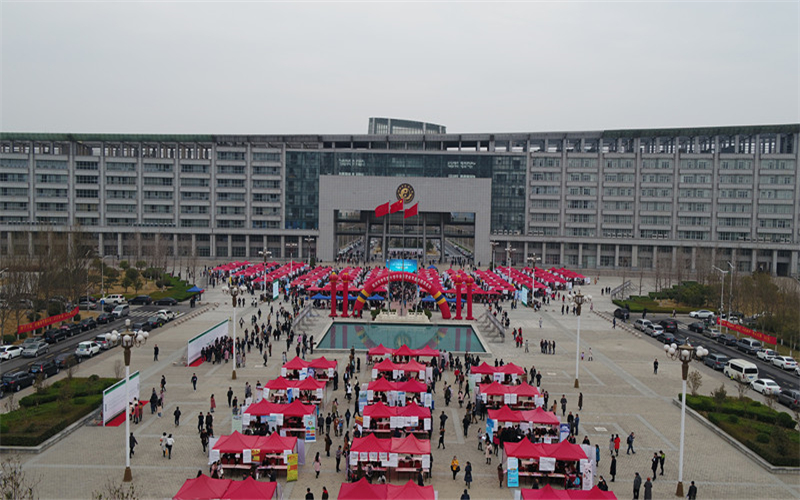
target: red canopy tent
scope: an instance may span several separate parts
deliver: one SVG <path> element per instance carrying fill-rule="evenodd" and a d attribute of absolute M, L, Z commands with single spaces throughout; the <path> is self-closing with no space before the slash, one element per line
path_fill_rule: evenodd
<path fill-rule="evenodd" d="M 400 382 L 396 384 L 396 390 L 401 391 L 413 393 L 423 393 L 427 392 L 427 385 L 419 380 L 412 379 L 404 382 Z"/>
<path fill-rule="evenodd" d="M 353 439 L 353 444 L 350 451 L 357 452 L 376 452 L 380 453 L 381 452 L 390 453 L 391 443 L 389 440 L 382 440 L 378 438 L 373 434 L 366 435 L 368 436 Z"/>
<path fill-rule="evenodd" d="M 411 417 L 415 416 L 419 418 L 431 418 L 431 412 L 430 408 L 418 405 L 413 401 L 406 406 L 396 407 L 398 416 L 404 416 Z"/>
<path fill-rule="evenodd" d="M 513 363 L 509 363 L 502 366 L 498 367 L 498 372 L 508 374 L 512 374 L 521 375 L 525 373 L 524 369 L 518 366 Z"/>
<path fill-rule="evenodd" d="M 206 475 L 202 475 L 195 478 L 187 479 L 173 498 L 175 500 L 209 500 L 222 498 L 225 492 L 233 481 L 226 479 L 213 479 Z"/>
<path fill-rule="evenodd" d="M 481 394 L 494 395 L 502 395 L 508 393 L 509 386 L 503 385 L 496 381 L 489 384 L 479 384 L 478 387 Z"/>
<path fill-rule="evenodd" d="M 555 425 L 559 425 L 560 421 L 554 412 L 549 412 L 540 407 L 533 410 L 525 411 L 522 412 L 527 420 L 532 423 L 538 424 Z"/>
<path fill-rule="evenodd" d="M 251 405 L 247 408 L 246 413 L 253 416 L 264 416 L 274 414 L 281 414 L 288 417 L 309 415 L 314 413 L 317 408 L 313 405 L 308 405 L 302 404 L 299 400 L 295 400 L 288 404 L 271 403 L 263 399 L 262 401 Z"/>
<path fill-rule="evenodd" d="M 419 440 L 412 434 L 410 434 L 403 438 L 392 438 L 390 451 L 393 453 L 415 455 L 427 455 L 431 453 L 431 440 Z"/>
<path fill-rule="evenodd" d="M 277 483 L 273 482 L 264 482 L 258 481 L 251 477 L 247 477 L 244 481 L 232 481 L 228 488 L 220 498 L 224 500 L 268 500 L 274 497 L 277 487 Z"/>
<path fill-rule="evenodd" d="M 414 350 L 416 356 L 431 357 L 437 357 L 440 355 L 440 351 L 432 348 L 426 345 L 419 349 Z"/>
<path fill-rule="evenodd" d="M 378 363 L 372 368 L 379 371 L 391 371 L 399 369 L 399 365 L 395 364 L 392 360 L 387 358 Z"/>
<path fill-rule="evenodd" d="M 217 450 L 221 453 L 242 453 L 243 450 L 248 449 L 260 449 L 259 441 L 264 439 L 262 436 L 254 435 L 246 435 L 236 431 L 233 434 L 225 436 L 221 436 L 212 449 Z"/>
<path fill-rule="evenodd" d="M 436 497 L 433 486 L 420 486 L 412 480 L 403 485 L 387 484 L 387 493 L 386 500 L 434 500 Z"/>
<path fill-rule="evenodd" d="M 513 410 L 506 405 L 504 405 L 498 410 L 488 410 L 489 418 L 498 422 L 517 422 L 524 421 L 525 419 L 521 412 Z"/>
<path fill-rule="evenodd" d="M 368 355 L 373 356 L 386 356 L 387 354 L 391 354 L 395 351 L 393 349 L 383 346 L 383 344 L 379 344 L 379 345 L 368 350 Z"/>
<path fill-rule="evenodd" d="M 363 412 L 363 417 L 369 417 L 374 419 L 379 418 L 389 418 L 396 415 L 397 413 L 396 407 L 391 407 L 387 406 L 381 402 L 376 403 L 364 407 Z"/>
<path fill-rule="evenodd" d="M 396 390 L 396 384 L 387 380 L 386 378 L 381 377 L 373 381 L 368 384 L 368 390 L 376 392 L 387 392 Z"/>
<path fill-rule="evenodd" d="M 407 356 L 412 357 L 417 355 L 414 350 L 410 349 L 406 344 L 403 344 L 403 345 L 394 351 L 394 356 Z"/>
<path fill-rule="evenodd" d="M 471 369 L 470 373 L 477 374 L 492 374 L 496 372 L 498 367 L 494 367 L 484 362 L 478 366 Z"/>
<path fill-rule="evenodd" d="M 289 370 L 300 370 L 308 367 L 310 363 L 304 360 L 297 356 L 282 366 L 282 368 Z"/>
<path fill-rule="evenodd" d="M 540 489 L 521 489 L 521 496 L 522 500 L 617 500 L 617 496 L 611 491 L 602 491 L 596 486 L 589 490 L 557 490 L 548 485 L 546 485 Z"/>
<path fill-rule="evenodd" d="M 294 450 L 297 444 L 297 437 L 283 437 L 278 434 L 280 433 L 273 433 L 268 436 L 262 438 L 262 440 L 257 444 L 259 445 L 258 449 L 265 453 L 282 453 L 286 450 Z"/>
<path fill-rule="evenodd" d="M 334 360 L 328 360 L 324 356 L 313 360 L 309 362 L 308 367 L 318 369 L 322 369 L 326 370 L 332 368 L 336 368 L 338 363 Z"/>
<path fill-rule="evenodd" d="M 359 480 L 352 483 L 342 483 L 338 495 L 338 500 L 386 500 L 387 485 L 375 484 L 371 484 L 363 477 Z"/>

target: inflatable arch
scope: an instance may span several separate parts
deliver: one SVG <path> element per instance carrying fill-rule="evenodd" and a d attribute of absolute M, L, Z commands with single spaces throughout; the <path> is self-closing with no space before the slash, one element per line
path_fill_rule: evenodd
<path fill-rule="evenodd" d="M 398 282 L 403 281 L 413 283 L 419 285 L 423 290 L 431 295 L 441 311 L 443 319 L 451 319 L 450 309 L 443 293 L 429 281 L 416 274 L 405 272 L 391 272 L 383 276 L 372 280 L 364 284 L 363 288 L 356 300 L 353 310 L 354 313 L 361 311 L 366 301 L 372 294 L 373 289 L 391 282 Z"/>

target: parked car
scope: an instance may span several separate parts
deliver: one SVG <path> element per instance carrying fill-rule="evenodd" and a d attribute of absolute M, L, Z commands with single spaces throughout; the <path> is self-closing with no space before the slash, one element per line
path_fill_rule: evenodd
<path fill-rule="evenodd" d="M 728 356 L 715 352 L 711 352 L 704 358 L 704 364 L 716 370 L 722 370 L 730 358 Z"/>
<path fill-rule="evenodd" d="M 722 334 L 718 329 L 712 328 L 705 328 L 702 332 L 703 335 L 713 340 L 719 340 L 719 338 Z"/>
<path fill-rule="evenodd" d="M 130 308 L 128 304 L 123 304 L 115 307 L 112 313 L 114 318 L 118 319 L 124 317 L 128 316 L 130 313 Z"/>
<path fill-rule="evenodd" d="M 167 309 L 162 309 L 160 310 L 155 314 L 165 322 L 167 322 L 171 321 L 177 317 L 177 313 Z"/>
<path fill-rule="evenodd" d="M 716 340 L 721 343 L 725 345 L 734 346 L 736 345 L 738 341 L 736 337 L 732 334 L 721 334 Z"/>
<path fill-rule="evenodd" d="M 165 322 L 166 321 L 162 320 L 159 316 L 153 316 L 149 318 L 148 318 L 146 322 L 146 324 L 149 328 L 150 329 L 146 331 L 150 331 L 156 328 L 162 327 Z"/>
<path fill-rule="evenodd" d="M 693 332 L 701 333 L 705 330 L 706 326 L 704 322 L 692 322 L 694 323 L 690 323 L 687 327 L 690 331 L 695 331 Z"/>
<path fill-rule="evenodd" d="M 664 330 L 662 326 L 657 324 L 649 323 L 651 324 L 647 325 L 644 331 L 649 335 L 655 338 L 660 336 L 664 334 Z"/>
<path fill-rule="evenodd" d="M 90 341 L 86 341 L 78 344 L 75 355 L 79 357 L 91 357 L 95 355 L 100 353 L 100 346 L 96 342 Z"/>
<path fill-rule="evenodd" d="M 750 388 L 764 395 L 776 395 L 780 392 L 781 388 L 774 380 L 770 379 L 756 379 L 750 383 Z"/>
<path fill-rule="evenodd" d="M 97 321 L 93 318 L 86 318 L 82 320 L 81 320 L 80 324 L 82 329 L 82 331 L 86 331 L 97 328 Z"/>
<path fill-rule="evenodd" d="M 738 340 L 737 345 L 738 350 L 747 354 L 754 355 L 763 347 L 760 341 L 750 338 L 743 338 Z"/>
<path fill-rule="evenodd" d="M 50 348 L 46 342 L 34 342 L 26 346 L 22 353 L 22 357 L 37 357 L 42 354 L 46 354 Z"/>
<path fill-rule="evenodd" d="M 29 371 L 34 377 L 38 377 L 41 373 L 45 379 L 56 374 L 60 371 L 54 360 L 53 359 L 41 361 L 35 363 L 30 366 Z"/>
<path fill-rule="evenodd" d="M 68 335 L 68 329 L 61 328 L 57 329 L 49 329 L 44 333 L 43 337 L 45 341 L 49 344 L 53 344 L 66 339 Z"/>
<path fill-rule="evenodd" d="M 114 320 L 113 315 L 107 312 L 105 312 L 101 314 L 96 318 L 96 322 L 99 324 L 106 324 Z"/>
<path fill-rule="evenodd" d="M 97 302 L 94 300 L 89 300 L 87 301 L 85 297 L 79 300 L 78 305 L 79 309 L 84 310 L 96 310 L 97 308 Z"/>
<path fill-rule="evenodd" d="M 117 305 L 124 304 L 127 302 L 124 296 L 120 294 L 113 294 L 106 297 L 100 300 L 105 304 L 110 304 Z"/>
<path fill-rule="evenodd" d="M 665 332 L 676 333 L 678 329 L 677 322 L 672 319 L 662 319 L 658 324 L 663 327 Z"/>
<path fill-rule="evenodd" d="M 637 319 L 634 323 L 634 328 L 639 330 L 643 332 L 645 332 L 646 329 L 648 325 L 652 325 L 652 324 L 649 320 L 643 319 L 639 318 L 641 319 Z"/>
<path fill-rule="evenodd" d="M 759 349 L 755 355 L 760 359 L 769 362 L 779 354 L 775 351 L 770 349 Z"/>
<path fill-rule="evenodd" d="M 8 345 L 6 346 L 0 346 L 0 360 L 9 360 L 21 356 L 24 347 L 17 345 Z"/>
<path fill-rule="evenodd" d="M 103 305 L 103 311 L 106 313 L 112 313 L 115 308 L 116 308 L 117 304 L 111 303 L 106 303 L 104 304 Z"/>
<path fill-rule="evenodd" d="M 792 389 L 782 389 L 778 394 L 778 402 L 787 406 L 792 409 L 800 408 L 800 390 Z"/>
<path fill-rule="evenodd" d="M 13 372 L 4 374 L 2 377 L 3 388 L 4 392 L 19 392 L 20 390 L 33 384 L 35 378 L 30 372 L 20 370 Z"/>
<path fill-rule="evenodd" d="M 164 297 L 153 302 L 154 305 L 165 306 L 175 306 L 179 303 L 178 302 L 177 300 L 171 297 Z"/>
<path fill-rule="evenodd" d="M 671 333 L 664 332 L 664 333 L 656 338 L 656 339 L 665 344 L 671 344 L 682 345 L 686 342 L 684 340 L 677 337 Z"/>
<path fill-rule="evenodd" d="M 794 370 L 798 365 L 796 361 L 792 357 L 786 356 L 777 356 L 772 359 L 772 364 L 776 366 L 785 370 Z"/>
<path fill-rule="evenodd" d="M 614 317 L 627 321 L 630 317 L 630 312 L 628 309 L 622 308 L 617 308 L 614 312 Z"/>
<path fill-rule="evenodd" d="M 69 352 L 57 355 L 54 360 L 59 369 L 66 369 L 73 366 L 77 365 L 81 362 L 81 358 L 77 357 L 74 353 Z"/>
<path fill-rule="evenodd" d="M 80 324 L 74 323 L 63 323 L 60 328 L 62 330 L 66 332 L 67 336 L 71 337 L 74 335 L 81 333 L 82 329 Z"/>
<path fill-rule="evenodd" d="M 712 311 L 706 310 L 700 310 L 696 311 L 691 311 L 689 314 L 691 318 L 703 319 L 712 318 L 714 317 L 714 313 Z"/>
<path fill-rule="evenodd" d="M 128 304 L 133 305 L 149 305 L 153 302 L 151 297 L 148 295 L 139 295 L 128 301 Z"/>
<path fill-rule="evenodd" d="M 100 346 L 102 350 L 107 350 L 119 345 L 120 341 L 119 337 L 115 343 L 105 338 L 105 334 L 101 334 L 96 336 L 93 341 Z"/>

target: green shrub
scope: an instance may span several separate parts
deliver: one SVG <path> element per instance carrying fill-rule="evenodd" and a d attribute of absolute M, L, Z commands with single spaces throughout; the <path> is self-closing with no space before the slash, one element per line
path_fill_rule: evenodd
<path fill-rule="evenodd" d="M 97 382 L 100 378 L 98 375 L 94 374 L 88 378 L 89 382 Z"/>
<path fill-rule="evenodd" d="M 73 404 L 77 406 L 79 406 L 85 404 L 85 398 L 83 397 L 77 397 L 73 399 Z"/>
<path fill-rule="evenodd" d="M 733 424 L 737 424 L 739 421 L 738 415 L 730 414 L 727 416 L 728 423 L 729 422 Z"/>
<path fill-rule="evenodd" d="M 776 424 L 782 427 L 790 429 L 795 429 L 796 423 L 792 416 L 785 412 L 779 412 L 776 418 Z"/>
<path fill-rule="evenodd" d="M 14 343 L 16 340 L 16 335 L 14 334 L 5 334 L 2 336 L 2 340 L 4 345 L 8 345 Z"/>
<path fill-rule="evenodd" d="M 28 333 L 26 332 L 24 332 L 19 334 L 19 339 L 22 340 L 26 339 L 28 337 Z"/>
<path fill-rule="evenodd" d="M 19 401 L 20 406 L 28 408 L 37 406 L 57 400 L 57 394 L 47 392 L 41 394 L 35 393 L 25 397 L 21 398 Z"/>
<path fill-rule="evenodd" d="M 770 439 L 768 434 L 764 433 L 759 433 L 756 437 L 756 441 L 760 443 L 767 444 L 768 444 Z"/>
<path fill-rule="evenodd" d="M 79 313 L 75 315 L 73 319 L 74 322 L 78 322 L 81 321 L 82 317 L 80 313 Z"/>

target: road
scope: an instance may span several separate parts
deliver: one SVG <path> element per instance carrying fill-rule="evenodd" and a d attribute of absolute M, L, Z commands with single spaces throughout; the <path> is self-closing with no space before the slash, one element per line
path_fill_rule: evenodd
<path fill-rule="evenodd" d="M 20 357 L 0 363 L 0 375 L 9 372 L 20 370 L 28 371 L 33 363 L 53 358 L 62 353 L 74 352 L 80 342 L 91 340 L 98 335 L 108 333 L 116 329 L 121 332 L 125 330 L 125 319 L 120 319 L 104 325 L 100 325 L 96 328 L 67 338 L 55 344 L 50 344 L 48 353 L 37 358 L 26 358 Z M 132 324 L 155 315 L 155 312 L 161 309 L 169 309 L 179 314 L 188 312 L 190 308 L 188 304 L 169 307 L 152 305 L 144 306 L 131 306 L 131 312 L 127 319 L 130 319 Z M 99 356 L 105 355 L 106 350 L 101 350 Z"/>
<path fill-rule="evenodd" d="M 759 359 L 754 355 L 749 355 L 740 351 L 734 346 L 727 346 L 693 331 L 688 330 L 688 324 L 697 320 L 687 317 L 685 322 L 676 318 L 678 325 L 678 332 L 674 335 L 679 338 L 689 338 L 692 345 L 697 346 L 702 346 L 712 352 L 717 352 L 725 355 L 731 358 L 741 358 L 752 362 L 758 366 L 759 372 L 759 378 L 769 378 L 773 380 L 782 388 L 787 388 L 800 389 L 800 377 L 795 376 L 792 372 L 783 370 L 769 362 L 769 363 Z M 668 316 L 655 317 L 651 319 L 648 317 L 651 321 L 656 324 L 663 319 L 667 319 Z M 655 342 L 660 343 L 657 339 L 651 339 Z M 643 333 L 643 337 L 649 337 L 647 334 Z M 719 330 L 726 334 L 723 328 Z M 632 317 L 630 321 L 635 321 Z"/>

